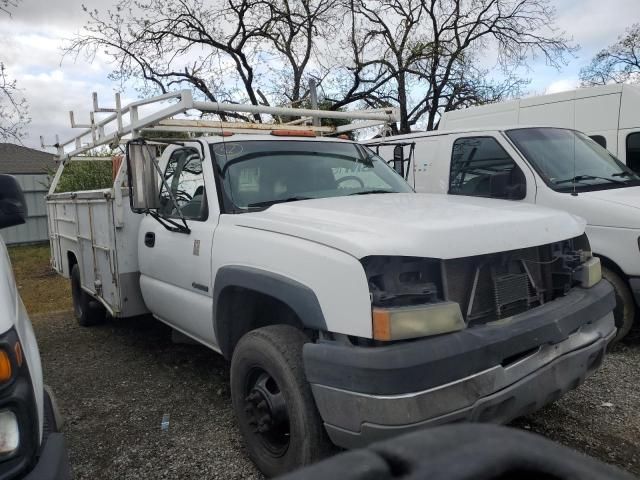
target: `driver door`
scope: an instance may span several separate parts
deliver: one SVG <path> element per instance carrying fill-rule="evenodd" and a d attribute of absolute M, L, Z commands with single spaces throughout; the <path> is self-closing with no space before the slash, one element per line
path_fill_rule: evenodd
<path fill-rule="evenodd" d="M 201 149 L 194 147 L 178 147 L 171 152 L 164 170 L 164 182 L 161 186 L 159 216 L 181 224 L 179 208 L 190 231 L 171 231 L 149 215 L 142 220 L 138 247 L 141 276 L 140 284 L 145 303 L 156 317 L 183 332 L 211 346 L 215 342 L 212 318 L 213 307 L 211 269 L 211 250 L 214 231 L 218 221 L 218 205 L 211 199 L 216 199 L 211 161 L 202 157 Z"/>

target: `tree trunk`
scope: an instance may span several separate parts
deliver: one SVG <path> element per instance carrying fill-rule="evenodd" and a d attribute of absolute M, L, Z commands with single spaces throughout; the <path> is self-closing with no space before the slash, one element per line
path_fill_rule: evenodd
<path fill-rule="evenodd" d="M 406 83 L 406 78 L 404 72 L 399 72 L 397 80 L 398 82 L 398 96 L 400 115 L 400 127 L 399 125 L 400 134 L 409 133 L 411 132 L 411 128 L 409 123 L 408 114 L 407 96 Z"/>

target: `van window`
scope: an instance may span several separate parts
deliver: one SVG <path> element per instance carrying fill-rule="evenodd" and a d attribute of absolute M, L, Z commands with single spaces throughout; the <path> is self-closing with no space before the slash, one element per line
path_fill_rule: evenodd
<path fill-rule="evenodd" d="M 636 172 L 640 172 L 640 132 L 635 132 L 627 135 L 627 156 L 626 160 L 627 166 L 631 169 Z"/>
<path fill-rule="evenodd" d="M 511 157 L 493 137 L 469 137 L 457 139 L 454 143 L 452 154 L 449 187 L 449 193 L 452 194 L 511 199 L 522 199 L 526 194 L 526 187 L 524 175 Z"/>
<path fill-rule="evenodd" d="M 640 178 L 609 152 L 583 134 L 574 130 L 545 127 L 511 129 L 505 133 L 550 188 L 560 192 L 589 191 L 640 185 Z"/>
<path fill-rule="evenodd" d="M 173 196 L 183 216 L 188 219 L 197 220 L 204 220 L 208 217 L 204 180 L 202 169 L 202 160 L 197 150 L 192 148 L 181 148 L 173 152 L 168 162 L 164 175 L 164 179 L 170 190 L 171 195 L 163 183 L 161 187 L 160 196 L 160 213 L 166 217 L 180 217 L 171 198 Z"/>
<path fill-rule="evenodd" d="M 605 149 L 607 146 L 606 138 L 604 136 L 600 135 L 593 135 L 589 137 Z"/>

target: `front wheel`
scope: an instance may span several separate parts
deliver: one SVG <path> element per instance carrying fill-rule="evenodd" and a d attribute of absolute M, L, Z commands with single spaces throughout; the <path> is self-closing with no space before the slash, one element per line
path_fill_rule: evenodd
<path fill-rule="evenodd" d="M 234 409 L 249 455 L 260 471 L 267 476 L 276 476 L 315 462 L 326 456 L 330 448 L 330 443 L 313 399 L 312 393 L 303 371 L 302 348 L 308 338 L 298 329 L 283 325 L 276 325 L 253 330 L 241 338 L 234 351 L 231 363 L 231 394 Z"/>
<path fill-rule="evenodd" d="M 79 266 L 76 264 L 72 266 L 70 278 L 74 313 L 79 325 L 84 327 L 96 325 L 104 321 L 106 313 L 103 307 L 93 300 L 91 296 L 82 289 Z"/>
<path fill-rule="evenodd" d="M 613 271 L 605 267 L 602 267 L 602 276 L 613 285 L 616 297 L 616 306 L 614 310 L 614 314 L 615 324 L 618 329 L 616 335 L 611 343 L 616 343 L 623 339 L 628 333 L 633 325 L 636 312 L 636 308 L 634 298 L 625 280 Z"/>

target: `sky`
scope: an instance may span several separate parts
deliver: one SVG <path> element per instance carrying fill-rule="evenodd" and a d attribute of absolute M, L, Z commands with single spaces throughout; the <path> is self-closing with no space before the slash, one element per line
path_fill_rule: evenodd
<path fill-rule="evenodd" d="M 23 0 L 10 16 L 0 12 L 0 57 L 10 75 L 15 78 L 30 106 L 31 121 L 23 144 L 40 149 L 39 135 L 44 135 L 47 143 L 53 143 L 56 133 L 63 140 L 71 135 L 68 111 L 75 110 L 77 122 L 87 122 L 92 92 L 97 91 L 101 100 L 106 106 L 113 103 L 113 94 L 121 87 L 107 78 L 111 68 L 108 58 L 99 55 L 90 62 L 83 58 L 62 58 L 61 45 L 80 31 L 88 18 L 80 3 L 73 0 Z M 565 31 L 581 48 L 560 71 L 546 65 L 542 59 L 532 60 L 526 76 L 532 79 L 528 94 L 555 93 L 577 87 L 580 68 L 586 65 L 597 51 L 615 42 L 618 36 L 635 21 L 640 21 L 640 0 L 551 0 L 557 11 L 557 28 Z M 84 4 L 89 8 L 106 9 L 114 0 L 85 0 Z M 125 102 L 133 99 L 134 93 L 128 90 L 123 97 Z"/>

